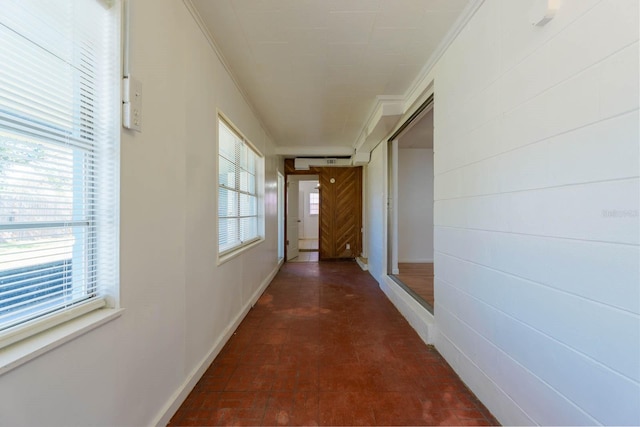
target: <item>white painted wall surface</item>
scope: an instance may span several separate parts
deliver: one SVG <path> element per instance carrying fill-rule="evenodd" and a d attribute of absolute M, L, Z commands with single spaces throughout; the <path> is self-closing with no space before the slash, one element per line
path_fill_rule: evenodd
<path fill-rule="evenodd" d="M 398 148 L 398 261 L 408 263 L 433 262 L 434 255 L 433 244 L 433 150 L 421 148 Z"/>
<path fill-rule="evenodd" d="M 366 231 L 368 245 L 367 249 L 368 257 L 368 270 L 377 281 L 381 283 L 384 275 L 386 275 L 386 241 L 385 234 L 386 230 L 385 226 L 386 216 L 385 212 L 386 208 L 385 191 L 384 186 L 386 181 L 385 177 L 386 171 L 384 162 L 386 157 L 385 153 L 386 143 L 381 143 L 371 154 L 371 158 L 369 163 L 366 167 L 366 202 L 365 209 L 366 223 L 369 225 Z"/>
<path fill-rule="evenodd" d="M 318 185 L 318 181 L 300 181 L 299 188 L 300 197 L 299 201 L 300 205 L 300 214 L 299 218 L 302 218 L 302 232 L 299 237 L 303 239 L 318 239 L 319 227 L 319 215 L 309 215 L 310 197 L 310 192 L 318 193 L 317 187 Z"/>
<path fill-rule="evenodd" d="M 132 72 L 143 84 L 143 133 L 122 132 L 121 146 L 121 248 L 120 283 L 121 305 L 126 310 L 121 317 L 11 371 L 0 377 L 0 425 L 12 426 L 29 425 L 72 425 L 139 426 L 167 422 L 176 399 L 184 398 L 194 382 L 190 379 L 221 348 L 226 334 L 242 316 L 267 278 L 277 268 L 276 175 L 277 161 L 268 138 L 183 3 L 175 0 L 137 0 L 131 2 Z M 223 265 L 216 265 L 216 110 L 223 111 L 265 155 L 266 181 L 265 192 L 266 241 Z"/>
<path fill-rule="evenodd" d="M 640 425 L 640 322 L 639 231 L 638 4 L 637 0 L 563 1 L 555 19 L 540 29 L 527 23 L 531 1 L 486 0 L 431 72 L 435 83 L 435 202 L 436 322 L 440 333 L 436 347 L 503 424 L 608 425 Z"/>

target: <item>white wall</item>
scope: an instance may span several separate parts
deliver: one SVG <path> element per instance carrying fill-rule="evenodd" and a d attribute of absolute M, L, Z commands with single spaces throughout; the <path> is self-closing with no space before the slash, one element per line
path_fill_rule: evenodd
<path fill-rule="evenodd" d="M 300 181 L 299 186 L 299 217 L 302 221 L 301 233 L 299 234 L 299 238 L 304 239 L 318 239 L 319 227 L 319 215 L 309 215 L 309 194 L 313 192 L 318 193 L 317 186 L 319 181 Z"/>
<path fill-rule="evenodd" d="M 529 25 L 529 10 L 534 1 L 485 0 L 423 81 L 425 92 L 432 81 L 435 89 L 435 274 L 437 348 L 471 388 L 503 424 L 582 425 L 640 425 L 640 354 L 639 97 L 639 3 L 635 0 L 564 0 L 555 18 L 542 28 Z M 372 273 L 384 288 L 380 267 L 386 257 L 383 210 L 385 165 L 381 148 L 374 150 L 367 175 L 367 197 L 378 197 L 366 206 L 369 257 Z"/>
<path fill-rule="evenodd" d="M 121 305 L 126 309 L 121 317 L 11 371 L 0 377 L 0 425 L 103 425 L 138 426 L 168 421 L 175 397 L 185 397 L 190 378 L 220 347 L 228 331 L 249 306 L 251 299 L 277 267 L 276 178 L 277 161 L 269 140 L 183 3 L 175 0 L 132 0 L 132 73 L 143 83 L 143 133 L 122 132 L 121 181 L 121 285 Z M 216 267 L 216 108 L 224 112 L 265 155 L 266 183 L 266 241 L 240 256 L 220 266 Z"/>
<path fill-rule="evenodd" d="M 365 212 L 367 228 L 367 238 L 368 270 L 377 281 L 382 282 L 382 278 L 386 273 L 386 238 L 385 233 L 386 209 L 385 190 L 384 186 L 386 182 L 385 176 L 386 163 L 386 143 L 382 143 L 372 151 L 370 161 L 366 168 L 366 182 L 365 189 L 366 193 L 365 202 Z"/>
<path fill-rule="evenodd" d="M 638 88 L 638 1 L 564 0 L 555 19 L 541 29 L 528 24 L 530 1 L 486 0 L 433 70 L 436 98 L 435 123 L 435 201 L 436 322 L 441 333 L 436 347 L 503 424 L 640 424 L 640 340 Z"/>
<path fill-rule="evenodd" d="M 407 263 L 426 262 L 433 262 L 434 253 L 433 246 L 433 150 L 424 148 L 398 148 L 398 261 Z"/>

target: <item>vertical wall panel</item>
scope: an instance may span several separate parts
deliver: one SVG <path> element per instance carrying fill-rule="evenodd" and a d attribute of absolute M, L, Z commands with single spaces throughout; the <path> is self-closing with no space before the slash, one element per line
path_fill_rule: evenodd
<path fill-rule="evenodd" d="M 638 2 L 634 0 L 563 1 L 554 19 L 542 28 L 529 25 L 529 11 L 534 1 L 486 0 L 434 68 L 435 106 L 435 319 L 441 334 L 435 344 L 464 379 L 502 423 L 579 424 L 640 424 L 640 285 L 640 223 L 638 49 Z M 500 367 L 511 367 L 507 376 Z"/>
<path fill-rule="evenodd" d="M 384 222 L 386 218 L 385 213 L 387 204 L 384 198 L 385 191 L 384 186 L 385 182 L 384 178 L 385 170 L 385 155 L 386 145 L 384 142 L 372 151 L 370 161 L 367 166 L 366 199 L 366 210 L 368 238 L 368 247 L 367 249 L 369 272 L 381 283 L 385 268 L 386 240 L 384 234 L 386 229 Z"/>

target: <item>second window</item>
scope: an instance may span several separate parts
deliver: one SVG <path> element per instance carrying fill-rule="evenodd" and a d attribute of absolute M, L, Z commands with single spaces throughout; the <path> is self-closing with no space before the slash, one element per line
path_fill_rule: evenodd
<path fill-rule="evenodd" d="M 251 243 L 259 239 L 258 219 L 259 219 L 257 190 L 258 184 L 257 174 L 259 155 L 237 131 L 223 119 L 219 117 L 219 136 L 218 159 L 219 163 L 218 184 L 218 253 L 222 255 Z"/>

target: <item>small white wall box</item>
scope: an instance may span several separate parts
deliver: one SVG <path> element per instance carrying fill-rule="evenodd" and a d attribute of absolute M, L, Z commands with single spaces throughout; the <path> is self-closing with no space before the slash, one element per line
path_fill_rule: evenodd
<path fill-rule="evenodd" d="M 140 132 L 141 132 L 142 120 L 142 83 L 130 76 L 123 79 L 123 127 Z"/>

